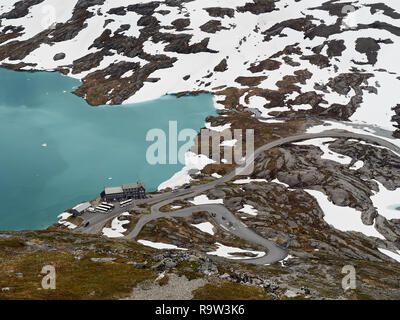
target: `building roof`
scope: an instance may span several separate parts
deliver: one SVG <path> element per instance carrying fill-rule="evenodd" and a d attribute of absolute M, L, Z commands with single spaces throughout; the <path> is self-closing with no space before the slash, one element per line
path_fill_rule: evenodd
<path fill-rule="evenodd" d="M 140 181 L 135 184 L 126 184 L 122 186 L 122 189 L 134 189 L 142 187 L 145 188 L 145 185 L 141 182 Z"/>
<path fill-rule="evenodd" d="M 104 191 L 106 195 L 120 194 L 124 192 L 123 191 L 122 187 L 108 187 L 110 188 L 105 188 L 105 190 Z"/>
<path fill-rule="evenodd" d="M 73 210 L 75 210 L 79 212 L 82 212 L 89 208 L 92 205 L 88 202 L 84 202 L 86 203 L 82 203 L 74 207 Z"/>

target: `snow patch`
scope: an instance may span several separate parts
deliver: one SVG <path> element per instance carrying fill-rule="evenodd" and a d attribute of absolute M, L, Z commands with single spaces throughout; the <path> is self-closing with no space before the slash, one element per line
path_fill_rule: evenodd
<path fill-rule="evenodd" d="M 254 216 L 257 216 L 258 214 L 258 212 L 253 206 L 245 204 L 243 208 L 238 211 L 239 212 Z"/>
<path fill-rule="evenodd" d="M 214 226 L 209 222 L 203 222 L 205 223 L 194 224 L 190 224 L 193 226 L 197 228 L 203 232 L 208 233 L 208 234 L 213 235 L 215 234 L 213 230 Z"/>
<path fill-rule="evenodd" d="M 110 238 L 117 238 L 124 237 L 123 233 L 127 231 L 127 229 L 123 227 L 131 221 L 127 220 L 119 220 L 120 217 L 130 216 L 129 212 L 124 212 L 126 213 L 123 213 L 119 216 L 113 219 L 111 223 L 111 227 L 109 228 L 103 228 L 102 233 L 106 236 Z"/>
<path fill-rule="evenodd" d="M 216 162 L 206 156 L 202 154 L 198 155 L 192 152 L 187 152 L 185 155 L 185 166 L 180 171 L 176 173 L 168 180 L 159 185 L 158 189 L 159 191 L 168 188 L 172 188 L 179 187 L 192 181 L 193 179 L 191 178 L 189 173 L 192 173 L 192 171 L 199 171 L 203 169 L 208 165 Z"/>
<path fill-rule="evenodd" d="M 214 255 L 234 260 L 252 259 L 257 258 L 263 257 L 265 254 L 265 252 L 246 250 L 245 250 L 238 248 L 223 245 L 223 244 L 217 242 L 216 244 L 218 247 L 215 251 L 211 252 L 207 252 L 208 255 Z M 256 257 L 242 257 L 233 255 L 231 255 L 235 253 L 251 253 L 256 255 Z"/>
<path fill-rule="evenodd" d="M 201 196 L 196 196 L 193 201 L 188 201 L 191 203 L 195 205 L 199 205 L 214 204 L 223 204 L 223 199 L 220 199 L 212 200 L 207 197 L 207 195 L 199 195 Z"/>
<path fill-rule="evenodd" d="M 363 224 L 361 218 L 361 213 L 353 208 L 347 207 L 340 207 L 335 205 L 329 201 L 327 196 L 321 192 L 313 190 L 304 190 L 316 199 L 319 205 L 324 213 L 324 220 L 335 228 L 342 231 L 353 231 L 360 232 L 367 236 L 380 238 L 381 239 L 386 239 L 372 226 L 368 226 Z"/>
<path fill-rule="evenodd" d="M 180 248 L 174 245 L 157 242 L 154 242 L 146 240 L 138 240 L 138 243 L 142 244 L 142 245 L 157 249 L 177 250 L 183 250 L 185 251 L 189 249 L 181 248 Z"/>

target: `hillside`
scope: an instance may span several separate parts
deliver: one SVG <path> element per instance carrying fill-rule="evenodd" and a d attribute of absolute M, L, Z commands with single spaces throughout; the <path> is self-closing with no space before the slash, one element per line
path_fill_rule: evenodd
<path fill-rule="evenodd" d="M 19 71 L 38 70 L 55 71 L 80 80 L 81 84 L 73 93 L 93 106 L 126 104 L 155 99 L 167 94 L 183 95 L 205 93 L 213 93 L 218 116 L 205 118 L 205 127 L 217 135 L 235 129 L 254 129 L 256 148 L 295 136 L 312 136 L 278 145 L 258 154 L 253 173 L 218 183 L 201 193 L 167 202 L 159 211 L 166 213 L 210 202 L 221 204 L 250 230 L 284 248 L 288 254 L 286 261 L 262 266 L 229 261 L 229 269 L 224 259 L 209 254 L 225 246 L 240 248 L 248 253 L 264 250 L 228 232 L 207 215 L 182 217 L 165 216 L 145 224 L 136 237 L 133 233 L 136 224 L 152 214 L 156 203 L 139 204 L 127 210 L 131 216 L 125 224 L 121 236 L 128 239 L 110 240 L 103 236 L 119 216 L 103 221 L 93 235 L 82 234 L 85 218 L 68 220 L 76 232 L 67 231 L 65 221 L 46 231 L 0 233 L 0 254 L 8 258 L 2 262 L 0 287 L 11 289 L 0 292 L 0 297 L 48 298 L 47 293 L 36 289 L 37 266 L 29 264 L 32 260 L 57 263 L 71 275 L 86 269 L 85 276 L 93 277 L 85 290 L 59 291 L 59 298 L 127 298 L 135 286 L 139 297 L 148 298 L 139 287 L 146 282 L 151 293 L 156 278 L 171 273 L 202 280 L 188 285 L 196 298 L 231 297 L 231 291 L 239 286 L 246 298 L 283 299 L 293 297 L 301 298 L 396 299 L 400 294 L 397 276 L 400 260 L 400 89 L 400 67 L 396 54 L 400 48 L 400 3 L 394 0 L 382 2 L 375 0 L 344 1 L 336 0 L 171 0 L 146 2 L 134 0 L 72 0 L 61 3 L 55 0 L 12 0 L 0 6 L 0 66 Z M 186 167 L 160 186 L 153 196 L 167 195 L 173 188 L 188 182 L 198 188 L 233 173 L 234 165 L 213 162 L 214 154 L 194 149 L 188 153 Z M 341 291 L 342 267 L 346 265 L 356 265 L 358 290 Z M 155 260 L 153 250 L 139 244 L 132 239 L 168 244 L 190 251 L 159 251 Z M 194 227 L 199 222 L 212 224 L 212 233 Z M 32 285 L 25 287 L 14 272 L 22 272 Z M 93 257 L 116 258 L 111 262 L 92 262 Z M 100 274 L 111 282 L 98 284 Z M 326 131 L 348 135 L 328 137 Z M 161 269 L 151 267 L 163 260 Z M 173 262 L 167 268 L 164 258 Z M 235 141 L 225 141 L 231 148 Z M 123 277 L 108 277 L 106 273 Z"/>

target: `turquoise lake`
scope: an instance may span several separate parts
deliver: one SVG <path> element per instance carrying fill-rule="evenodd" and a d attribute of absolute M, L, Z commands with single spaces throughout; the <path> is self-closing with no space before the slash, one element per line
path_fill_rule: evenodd
<path fill-rule="evenodd" d="M 152 166 L 146 162 L 146 150 L 152 143 L 145 140 L 148 129 L 159 128 L 168 133 L 169 121 L 178 121 L 178 130 L 188 128 L 198 130 L 204 126 L 204 121 L 207 116 L 216 114 L 211 95 L 189 96 L 177 99 L 173 96 L 166 96 L 154 101 L 122 106 L 111 106 L 91 107 L 82 99 L 70 93 L 76 87 L 81 84 L 78 80 L 63 76 L 58 73 L 34 72 L 17 72 L 0 68 L 0 230 L 43 229 L 57 221 L 57 215 L 81 202 L 96 198 L 105 186 L 115 186 L 140 180 L 144 182 L 148 191 L 154 191 L 160 183 L 168 179 L 183 167 L 182 164 Z M 188 141 L 177 144 L 182 145 Z"/>

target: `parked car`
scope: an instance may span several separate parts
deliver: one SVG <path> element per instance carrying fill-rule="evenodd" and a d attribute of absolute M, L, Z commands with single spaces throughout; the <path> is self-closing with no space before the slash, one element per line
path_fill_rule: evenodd
<path fill-rule="evenodd" d="M 185 184 L 184 189 L 190 189 L 191 187 L 191 185 L 186 185 Z"/>
<path fill-rule="evenodd" d="M 216 216 L 216 214 L 215 213 L 211 213 L 212 217 L 215 218 Z"/>
<path fill-rule="evenodd" d="M 84 223 L 83 227 L 85 228 L 89 226 L 90 222 L 88 221 Z"/>

